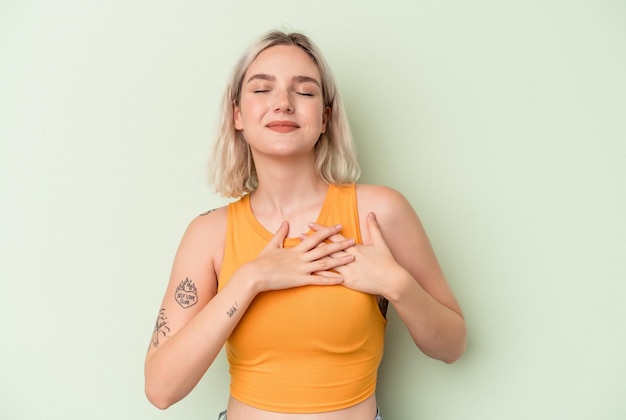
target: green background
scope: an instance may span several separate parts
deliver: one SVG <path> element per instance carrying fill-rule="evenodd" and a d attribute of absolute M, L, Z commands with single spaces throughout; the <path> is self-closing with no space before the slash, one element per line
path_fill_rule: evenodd
<path fill-rule="evenodd" d="M 197 214 L 227 202 L 211 192 L 206 181 L 207 156 L 216 126 L 217 106 L 230 69 L 244 47 L 264 31 L 275 27 L 303 31 L 318 43 L 334 71 L 346 103 L 364 172 L 362 182 L 385 184 L 402 191 L 420 214 L 450 283 L 465 312 L 469 333 L 467 354 L 453 366 L 425 358 L 415 347 L 392 309 L 377 396 L 387 420 L 626 419 L 626 361 L 625 253 L 626 225 L 626 2 L 614 0 L 562 1 L 286 1 L 179 2 L 153 1 L 3 0 L 0 7 L 0 417 L 4 419 L 214 419 L 227 402 L 227 367 L 223 354 L 190 396 L 163 413 L 150 405 L 143 395 L 143 361 L 177 244 L 188 222 Z"/>

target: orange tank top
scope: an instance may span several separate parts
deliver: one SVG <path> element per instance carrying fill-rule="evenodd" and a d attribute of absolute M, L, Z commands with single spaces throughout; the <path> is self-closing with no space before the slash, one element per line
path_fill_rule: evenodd
<path fill-rule="evenodd" d="M 226 348 L 231 377 L 230 392 L 234 398 L 244 403 L 264 410 L 287 413 L 313 413 L 337 410 L 353 406 L 363 401 L 373 394 L 376 388 L 377 372 L 383 353 L 386 320 L 381 313 L 375 296 L 351 290 L 341 285 L 331 286 L 310 286 L 261 293 L 254 300 L 227 341 Z M 254 259 L 266 245 L 273 235 L 258 222 L 252 213 L 248 195 L 228 206 L 227 236 L 222 267 L 219 277 L 218 291 L 226 284 L 234 272 L 243 264 Z M 341 187 L 330 185 L 317 222 L 324 225 L 343 224 L 342 235 L 361 241 L 355 185 Z M 289 247 L 299 243 L 299 238 L 286 238 L 284 246 Z"/>

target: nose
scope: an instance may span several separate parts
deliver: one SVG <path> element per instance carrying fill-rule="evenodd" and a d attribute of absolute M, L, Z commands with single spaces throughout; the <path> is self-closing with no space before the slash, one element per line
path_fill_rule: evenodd
<path fill-rule="evenodd" d="M 277 91 L 276 96 L 276 102 L 274 107 L 275 111 L 280 112 L 291 113 L 294 111 L 294 107 L 293 103 L 291 99 L 290 92 L 286 91 Z"/>

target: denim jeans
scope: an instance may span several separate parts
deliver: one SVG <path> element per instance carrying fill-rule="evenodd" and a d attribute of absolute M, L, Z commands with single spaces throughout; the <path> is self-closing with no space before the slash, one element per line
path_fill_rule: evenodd
<path fill-rule="evenodd" d="M 224 411 L 220 413 L 218 417 L 218 420 L 227 420 L 226 411 Z M 377 413 L 375 418 L 373 419 L 376 420 L 383 420 L 383 418 L 381 414 L 380 410 L 377 406 Z"/>

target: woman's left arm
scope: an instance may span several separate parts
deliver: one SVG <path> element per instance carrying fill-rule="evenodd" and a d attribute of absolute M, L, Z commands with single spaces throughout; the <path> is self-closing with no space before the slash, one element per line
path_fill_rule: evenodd
<path fill-rule="evenodd" d="M 417 215 L 406 199 L 398 192 L 390 188 L 371 185 L 357 185 L 357 196 L 362 229 L 363 244 L 346 250 L 356 256 L 353 262 L 337 269 L 344 277 L 344 286 L 384 297 L 391 303 L 407 327 L 417 346 L 428 356 L 451 364 L 464 353 L 466 346 L 466 327 L 461 308 L 447 283 L 429 240 Z"/>

